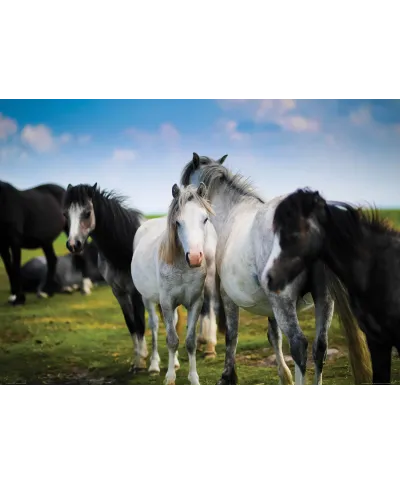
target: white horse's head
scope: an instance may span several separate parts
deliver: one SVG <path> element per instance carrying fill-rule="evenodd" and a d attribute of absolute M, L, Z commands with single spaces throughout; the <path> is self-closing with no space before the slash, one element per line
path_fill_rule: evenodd
<path fill-rule="evenodd" d="M 194 185 L 198 187 L 200 183 L 202 169 L 207 166 L 214 165 L 222 165 L 228 156 L 229 155 L 225 155 L 217 160 L 211 158 L 206 156 L 200 156 L 196 153 L 193 153 L 193 157 L 191 161 L 183 168 L 181 179 L 181 183 L 183 186 Z"/>
<path fill-rule="evenodd" d="M 161 248 L 161 256 L 168 264 L 173 264 L 176 256 L 181 248 L 190 267 L 200 267 L 204 258 L 204 249 L 207 227 L 209 223 L 208 217 L 212 212 L 211 206 L 206 199 L 206 189 L 204 184 L 200 184 L 198 188 L 191 186 L 180 189 L 176 183 L 172 188 L 173 199 L 168 214 L 167 233 L 168 235 Z"/>

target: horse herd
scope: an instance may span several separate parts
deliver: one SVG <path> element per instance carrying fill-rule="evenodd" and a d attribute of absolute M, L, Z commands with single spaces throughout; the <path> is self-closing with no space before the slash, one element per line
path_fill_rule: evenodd
<path fill-rule="evenodd" d="M 225 364 L 219 384 L 236 384 L 235 356 L 238 339 L 239 307 L 268 318 L 268 339 L 275 352 L 279 377 L 282 384 L 293 384 L 293 378 L 282 353 L 282 333 L 287 337 L 295 367 L 295 384 L 305 384 L 308 342 L 300 327 L 297 312 L 315 306 L 315 336 L 312 349 L 315 372 L 314 384 L 321 384 L 328 343 L 328 333 L 335 305 L 347 343 L 349 356 L 355 384 L 371 383 L 377 384 L 391 383 L 391 362 L 393 346 L 400 352 L 400 235 L 373 210 L 366 211 L 342 202 L 327 202 L 319 193 L 306 189 L 265 201 L 241 175 L 231 173 L 223 164 L 227 155 L 217 160 L 195 154 L 183 169 L 180 184 L 172 186 L 172 201 L 166 217 L 147 221 L 140 211 L 127 207 L 124 198 L 93 185 L 69 185 L 66 192 L 56 185 L 44 185 L 24 192 L 0 181 L 0 249 L 11 287 L 10 303 L 17 305 L 25 302 L 20 266 L 22 248 L 42 248 L 47 261 L 47 273 L 40 286 L 41 295 L 54 294 L 57 260 L 51 243 L 64 230 L 68 236 L 67 248 L 81 274 L 84 290 L 93 276 L 88 249 L 92 243 L 96 251 L 98 276 L 108 283 L 122 310 L 134 347 L 133 370 L 147 369 L 148 352 L 145 339 L 145 309 L 152 334 L 152 345 L 149 372 L 159 373 L 158 334 L 159 321 L 157 307 L 166 325 L 169 360 L 165 383 L 174 384 L 178 367 L 178 328 L 182 323 L 181 305 L 187 309 L 186 347 L 189 358 L 189 380 L 192 385 L 201 383 L 196 368 L 196 348 L 204 343 L 206 356 L 214 357 L 218 329 L 225 334 Z M 199 321 L 199 335 L 196 339 L 196 328 Z M 313 303 L 308 303 L 307 295 L 311 295 Z"/>

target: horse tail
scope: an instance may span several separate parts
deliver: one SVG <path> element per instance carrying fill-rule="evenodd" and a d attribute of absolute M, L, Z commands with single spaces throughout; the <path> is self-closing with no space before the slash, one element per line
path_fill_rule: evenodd
<path fill-rule="evenodd" d="M 223 303 L 221 296 L 221 284 L 220 279 L 218 273 L 216 273 L 216 286 L 218 301 L 217 327 L 219 332 L 224 335 L 226 334 L 227 326 L 226 316 Z"/>
<path fill-rule="evenodd" d="M 178 318 L 176 326 L 176 330 L 180 338 L 182 334 L 185 324 L 185 320 L 183 310 L 181 305 L 177 309 Z M 157 306 L 160 316 L 162 322 L 165 323 L 164 320 L 162 311 L 161 306 L 159 303 Z"/>
<path fill-rule="evenodd" d="M 371 383 L 372 379 L 371 359 L 365 337 L 361 331 L 353 314 L 349 303 L 349 299 L 347 291 L 339 279 L 326 267 L 327 272 L 328 286 L 335 303 L 335 308 L 338 315 L 340 324 L 346 338 L 348 347 L 349 357 L 355 384 L 362 384 Z"/>

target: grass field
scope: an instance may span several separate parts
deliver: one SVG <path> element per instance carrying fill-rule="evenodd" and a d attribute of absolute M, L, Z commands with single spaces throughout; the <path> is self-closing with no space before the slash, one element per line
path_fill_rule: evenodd
<path fill-rule="evenodd" d="M 166 372 L 167 356 L 164 327 L 160 326 L 160 354 L 162 361 L 161 376 L 150 376 L 146 373 L 133 375 L 128 372 L 132 357 L 132 343 L 119 307 L 108 287 L 95 288 L 91 296 L 85 297 L 78 293 L 71 295 L 57 295 L 47 300 L 39 300 L 33 295 L 28 295 L 26 306 L 14 308 L 5 303 L 9 295 L 8 281 L 3 267 L 0 263 L 0 384 L 162 384 Z M 267 324 L 266 319 L 241 311 L 239 341 L 237 355 L 237 368 L 240 384 L 278 384 L 277 373 L 273 361 L 273 352 L 266 338 Z M 329 340 L 330 355 L 325 366 L 324 384 L 352 384 L 344 340 L 335 317 L 330 331 Z M 224 338 L 219 336 L 216 360 L 206 361 L 198 354 L 198 370 L 201 384 L 215 384 L 223 371 Z M 301 314 L 300 324 L 310 342 L 309 353 L 314 332 L 314 315 L 312 310 Z M 188 361 L 186 352 L 181 342 L 180 353 L 181 368 L 177 373 L 177 384 L 187 384 Z M 400 360 L 394 356 L 393 381 L 400 384 Z M 400 211 L 383 211 L 396 225 L 400 228 Z M 56 241 L 56 250 L 59 255 L 66 253 L 64 236 Z M 23 254 L 23 262 L 42 252 L 26 250 Z M 312 383 L 313 369 L 310 359 L 307 382 Z M 284 345 L 285 354 L 289 355 L 286 341 Z M 146 336 L 149 349 L 150 337 L 147 331 Z M 294 370 L 291 361 L 288 365 Z"/>

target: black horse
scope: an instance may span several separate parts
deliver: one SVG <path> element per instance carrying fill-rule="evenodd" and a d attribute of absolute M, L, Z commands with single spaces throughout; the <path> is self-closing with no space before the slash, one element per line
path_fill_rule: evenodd
<path fill-rule="evenodd" d="M 342 202 L 327 203 L 318 193 L 306 189 L 295 192 L 282 201 L 275 214 L 274 225 L 281 251 L 268 275 L 270 289 L 276 291 L 283 289 L 288 282 L 294 279 L 308 261 L 321 258 L 340 279 L 348 292 L 347 313 L 352 312 L 356 318 L 361 329 L 365 333 L 372 362 L 373 384 L 389 384 L 391 380 L 391 359 L 393 346 L 400 352 L 400 232 L 396 231 L 378 213 L 376 209 L 366 211 Z"/>
<path fill-rule="evenodd" d="M 88 237 L 91 236 L 99 251 L 99 270 L 106 281 L 111 287 L 124 315 L 125 321 L 131 335 L 136 353 L 133 370 L 145 369 L 147 353 L 146 344 L 144 337 L 145 325 L 145 310 L 142 297 L 133 284 L 130 267 L 133 255 L 133 240 L 137 230 L 144 220 L 144 216 L 138 211 L 127 207 L 124 202 L 124 198 L 116 195 L 112 192 L 101 191 L 95 186 L 86 185 L 68 186 L 66 195 L 65 210 L 69 225 L 69 232 L 67 247 L 74 254 L 80 253 L 84 248 Z"/>
<path fill-rule="evenodd" d="M 47 279 L 43 291 L 51 297 L 54 293 L 54 277 L 57 259 L 52 244 L 62 231 L 66 231 L 66 221 L 62 210 L 65 193 L 65 189 L 57 185 L 51 184 L 41 185 L 28 190 L 20 191 L 8 183 L 0 182 L 0 251 L 10 283 L 11 291 L 9 302 L 15 305 L 23 304 L 26 300 L 22 287 L 20 268 L 21 264 L 21 249 L 33 249 L 42 248 L 47 261 L 48 270 Z"/>

